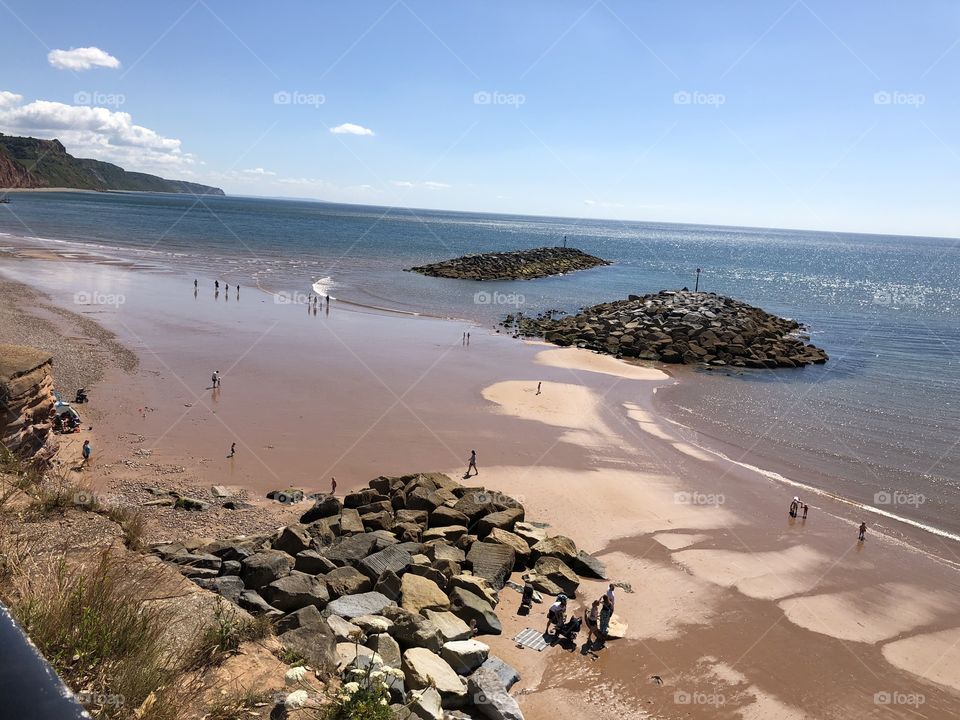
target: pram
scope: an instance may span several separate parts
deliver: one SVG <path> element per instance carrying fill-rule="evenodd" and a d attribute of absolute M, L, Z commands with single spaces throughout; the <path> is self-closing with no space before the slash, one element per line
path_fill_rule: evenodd
<path fill-rule="evenodd" d="M 582 619 L 578 617 L 573 617 L 561 625 L 556 626 L 556 636 L 558 639 L 562 638 L 568 641 L 575 643 L 581 629 L 582 623 Z"/>

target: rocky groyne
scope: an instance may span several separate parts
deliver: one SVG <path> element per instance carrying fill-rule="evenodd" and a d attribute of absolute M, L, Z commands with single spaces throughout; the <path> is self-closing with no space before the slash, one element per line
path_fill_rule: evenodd
<path fill-rule="evenodd" d="M 542 247 L 528 250 L 470 255 L 427 265 L 410 268 L 410 271 L 434 277 L 476 280 L 508 280 L 541 278 L 611 264 L 606 260 L 590 255 L 578 249 L 563 247 Z"/>
<path fill-rule="evenodd" d="M 0 345 L 0 443 L 10 452 L 20 458 L 46 461 L 56 452 L 56 445 L 52 431 L 51 414 L 55 400 L 53 392 L 52 363 L 50 355 L 35 348 L 17 345 Z"/>
<path fill-rule="evenodd" d="M 524 508 L 514 498 L 481 488 L 467 487 L 438 472 L 396 477 L 379 477 L 341 499 L 319 494 L 298 522 L 267 536 L 237 538 L 188 547 L 176 542 L 155 546 L 154 551 L 199 585 L 213 591 L 250 612 L 273 617 L 279 641 L 288 652 L 304 657 L 312 666 L 334 671 L 348 680 L 351 672 L 374 666 L 390 681 L 391 702 L 417 718 L 474 717 L 523 719 L 518 705 L 507 691 L 520 678 L 513 668 L 492 655 L 482 636 L 502 633 L 496 607 L 512 573 L 520 571 L 539 593 L 576 596 L 581 577 L 604 578 L 603 563 L 579 549 L 570 538 L 549 535 L 543 527 L 526 521 Z"/>
<path fill-rule="evenodd" d="M 760 369 L 793 368 L 815 363 L 825 363 L 828 357 L 825 351 L 807 342 L 803 327 L 795 321 L 773 315 L 761 309 L 731 298 L 710 293 L 683 291 L 664 291 L 597 305 L 570 316 L 547 313 L 534 318 L 520 314 L 508 316 L 502 324 L 521 336 L 540 337 L 560 346 L 576 346 L 621 357 L 665 362 Z"/>

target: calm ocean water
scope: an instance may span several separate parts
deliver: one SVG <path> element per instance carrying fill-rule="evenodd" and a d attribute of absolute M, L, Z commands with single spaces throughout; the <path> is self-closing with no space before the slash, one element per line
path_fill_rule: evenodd
<path fill-rule="evenodd" d="M 133 260 L 158 269 L 171 267 L 282 292 L 310 292 L 313 286 L 338 298 L 383 307 L 473 320 L 490 325 L 507 312 L 578 308 L 614 298 L 694 284 L 695 268 L 702 267 L 701 289 L 730 295 L 808 324 L 813 342 L 830 352 L 829 364 L 802 370 L 706 378 L 661 392 L 661 404 L 674 419 L 774 463 L 781 473 L 896 514 L 960 533 L 960 288 L 960 243 L 944 239 L 458 213 L 245 198 L 193 198 L 157 195 L 38 193 L 14 195 L 12 204 L 0 206 L 0 233 L 67 242 L 59 246 Z M 565 235 L 569 244 L 613 261 L 614 265 L 562 277 L 514 283 L 483 283 L 437 280 L 401 271 L 405 267 L 467 253 L 561 244 Z"/>

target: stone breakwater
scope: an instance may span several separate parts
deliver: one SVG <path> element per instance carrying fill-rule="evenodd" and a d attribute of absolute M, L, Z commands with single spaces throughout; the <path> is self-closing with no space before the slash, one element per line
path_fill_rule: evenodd
<path fill-rule="evenodd" d="M 590 255 L 578 249 L 562 247 L 542 247 L 528 250 L 470 255 L 427 265 L 410 268 L 409 271 L 435 277 L 475 280 L 505 280 L 541 278 L 611 264 L 606 260 Z"/>
<path fill-rule="evenodd" d="M 576 596 L 581 576 L 602 579 L 606 574 L 602 562 L 578 548 L 570 538 L 549 535 L 541 524 L 526 522 L 524 507 L 514 498 L 478 487 L 467 487 L 438 472 L 396 477 L 377 477 L 366 488 L 346 495 L 342 501 L 330 495 L 317 495 L 298 523 L 281 528 L 273 534 L 186 545 L 175 542 L 154 546 L 153 551 L 197 584 L 219 594 L 248 612 L 272 617 L 281 645 L 314 665 L 349 678 L 351 671 L 372 666 L 385 670 L 396 711 L 406 702 L 412 717 L 433 719 L 472 717 L 523 719 L 519 707 L 508 691 L 520 677 L 514 669 L 491 654 L 482 637 L 503 631 L 497 612 L 501 593 L 513 572 L 520 572 L 539 594 Z"/>
<path fill-rule="evenodd" d="M 659 293 L 596 305 L 571 316 L 560 316 L 554 311 L 532 318 L 521 314 L 508 316 L 501 325 L 513 329 L 518 336 L 541 337 L 560 346 L 576 346 L 621 357 L 665 362 L 760 369 L 769 368 L 793 368 L 828 361 L 826 351 L 805 342 L 804 328 L 795 321 L 773 315 L 761 309 L 733 299 L 711 293 L 683 291 L 663 291 Z"/>

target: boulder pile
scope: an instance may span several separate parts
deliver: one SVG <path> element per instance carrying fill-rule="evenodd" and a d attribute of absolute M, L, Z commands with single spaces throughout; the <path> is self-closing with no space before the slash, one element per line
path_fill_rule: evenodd
<path fill-rule="evenodd" d="M 610 264 L 609 262 L 574 248 L 560 247 L 543 247 L 528 250 L 494 253 L 474 254 L 408 269 L 410 271 L 434 277 L 476 280 L 507 280 L 540 278 Z"/>
<path fill-rule="evenodd" d="M 532 318 L 520 314 L 507 316 L 501 325 L 513 329 L 518 336 L 541 337 L 560 346 L 575 346 L 622 357 L 664 362 L 760 369 L 769 368 L 793 368 L 828 361 L 826 351 L 805 342 L 804 328 L 796 321 L 776 316 L 737 300 L 712 293 L 681 291 L 663 291 L 643 296 L 630 295 L 628 299 L 606 303 L 587 308 L 573 316 L 560 316 L 554 311 Z"/>
<path fill-rule="evenodd" d="M 190 579 L 252 613 L 273 617 L 279 640 L 288 651 L 301 656 L 312 665 L 346 674 L 370 664 L 389 669 L 397 681 L 391 688 L 392 699 L 399 704 L 410 701 L 418 718 L 462 717 L 460 710 L 483 717 L 523 719 L 516 702 L 507 692 L 520 676 L 501 660 L 491 655 L 479 636 L 502 633 L 496 607 L 512 573 L 520 571 L 539 593 L 575 596 L 582 576 L 603 579 L 604 565 L 563 536 L 549 536 L 542 526 L 526 521 L 524 507 L 512 497 L 478 487 L 467 487 L 438 472 L 395 477 L 377 477 L 366 488 L 347 494 L 342 501 L 330 495 L 317 495 L 299 522 L 265 536 L 235 538 L 188 549 L 179 543 L 158 544 L 152 550 Z"/>

